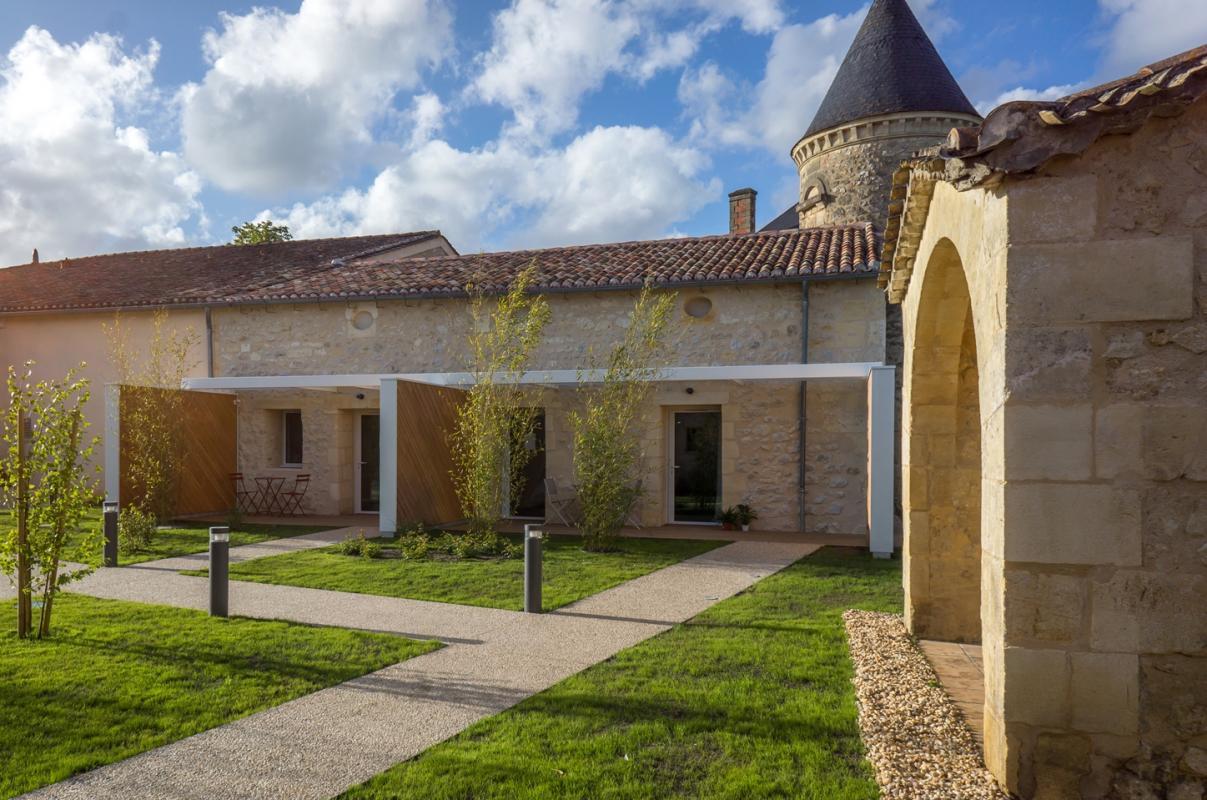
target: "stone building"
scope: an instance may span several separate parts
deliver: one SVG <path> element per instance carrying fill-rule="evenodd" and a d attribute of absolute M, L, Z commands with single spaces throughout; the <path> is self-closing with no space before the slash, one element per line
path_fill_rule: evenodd
<path fill-rule="evenodd" d="M 889 298 L 904 311 L 904 555 L 907 623 L 917 637 L 983 643 L 985 750 L 987 767 L 1007 789 L 1023 798 L 1200 798 L 1207 789 L 1207 66 L 1207 46 L 1150 66 L 1131 76 L 1050 103 L 1014 102 L 998 107 L 978 126 L 953 130 L 943 146 L 908 162 L 894 175 L 882 267 Z"/>

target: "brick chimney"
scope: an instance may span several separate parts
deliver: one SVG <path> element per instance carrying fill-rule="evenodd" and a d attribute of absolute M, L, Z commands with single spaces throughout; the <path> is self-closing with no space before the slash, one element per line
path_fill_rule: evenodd
<path fill-rule="evenodd" d="M 743 234 L 755 232 L 756 197 L 757 191 L 751 188 L 742 188 L 729 193 L 729 234 Z"/>

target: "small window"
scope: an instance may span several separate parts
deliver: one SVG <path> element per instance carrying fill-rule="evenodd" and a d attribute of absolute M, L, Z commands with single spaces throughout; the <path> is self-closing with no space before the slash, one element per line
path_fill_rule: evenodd
<path fill-rule="evenodd" d="M 709 298 L 701 296 L 697 296 L 687 300 L 684 305 L 684 310 L 687 315 L 697 319 L 701 319 L 707 316 L 711 312 L 713 305 Z"/>
<path fill-rule="evenodd" d="M 303 460 L 303 433 L 302 416 L 300 411 L 286 411 L 282 413 L 283 421 L 283 465 L 301 467 Z"/>

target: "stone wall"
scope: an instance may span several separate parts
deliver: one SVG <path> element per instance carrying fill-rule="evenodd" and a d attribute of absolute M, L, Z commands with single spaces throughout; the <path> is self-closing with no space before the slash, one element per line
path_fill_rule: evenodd
<path fill-rule="evenodd" d="M 83 367 L 79 374 L 90 381 L 91 397 L 85 408 L 85 417 L 89 425 L 86 435 L 99 437 L 101 443 L 94 453 L 94 464 L 103 465 L 106 422 L 104 386 L 117 381 L 119 376 L 111 358 L 110 345 L 104 327 L 114 325 L 114 312 L 82 313 L 47 313 L 0 316 L 0 352 L 4 360 L 0 368 L 17 367 L 32 359 L 35 379 L 62 379 L 70 369 Z M 200 377 L 206 375 L 205 329 L 204 312 L 199 309 L 175 309 L 170 312 L 168 326 L 182 334 L 190 333 L 196 343 L 188 355 L 188 377 Z M 153 327 L 153 311 L 128 311 L 121 314 L 121 321 L 133 350 L 147 346 Z M 97 473 L 98 491 L 104 484 L 102 475 Z M 48 264 L 45 269 L 56 268 Z"/>
<path fill-rule="evenodd" d="M 1008 788 L 1024 797 L 1199 798 L 1207 788 L 1207 538 L 1207 190 L 1207 103 L 1201 102 L 1180 118 L 1152 120 L 1133 135 L 1103 138 L 1080 157 L 1057 160 L 1035 177 L 1009 180 L 996 190 L 956 193 L 948 184 L 938 184 L 905 303 L 907 361 L 930 261 L 940 246 L 956 248 L 968 277 L 978 349 L 982 452 L 982 619 L 986 676 L 986 756 L 988 766 Z M 912 480 L 909 432 L 918 425 L 907 378 L 906 484 Z M 906 491 L 906 541 L 917 536 L 912 487 Z M 907 563 L 907 605 L 915 603 L 921 582 Z"/>
<path fill-rule="evenodd" d="M 214 314 L 216 366 L 218 375 L 356 374 L 459 371 L 467 367 L 464 345 L 471 321 L 464 299 L 283 305 L 224 309 Z M 710 382 L 692 386 L 669 384 L 659 387 L 645 415 L 647 476 L 642 518 L 649 525 L 666 523 L 666 425 L 671 407 L 714 406 L 722 409 L 723 504 L 749 502 L 761 512 L 756 527 L 767 530 L 799 529 L 799 384 L 758 382 L 746 384 Z M 787 284 L 683 290 L 671 329 L 668 365 L 713 365 L 799 363 L 801 346 L 801 286 Z M 809 530 L 862 534 L 866 529 L 865 495 L 866 445 L 866 389 L 861 382 L 809 386 Z M 882 361 L 884 344 L 883 297 L 869 280 L 816 281 L 811 287 L 810 358 L 815 361 Z M 636 294 L 628 292 L 549 294 L 552 317 L 534 361 L 534 368 L 577 368 L 605 356 L 625 326 Z M 573 393 L 546 391 L 539 400 L 547 407 L 547 473 L 568 485 L 572 480 L 569 432 L 564 418 Z M 335 464 L 340 452 L 325 440 L 313 451 L 331 460 L 327 465 L 307 464 L 326 487 L 316 495 L 315 509 L 327 514 L 348 509 L 351 486 Z M 305 401 L 276 397 L 260 410 L 302 407 L 308 430 L 336 431 L 347 398 L 304 392 L 318 396 Z M 278 456 L 266 434 L 256 434 L 244 451 L 248 463 L 267 469 Z M 710 312 L 699 318 L 685 314 L 684 302 L 700 296 L 712 301 Z M 355 321 L 368 313 L 373 324 L 362 328 Z M 251 393 L 245 393 L 248 410 L 255 402 Z"/>

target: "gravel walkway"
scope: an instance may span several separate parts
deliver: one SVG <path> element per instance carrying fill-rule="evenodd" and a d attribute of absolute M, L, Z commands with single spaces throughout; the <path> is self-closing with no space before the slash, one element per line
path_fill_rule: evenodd
<path fill-rule="evenodd" d="M 372 527 L 355 526 L 339 528 L 301 535 L 268 540 L 258 543 L 233 547 L 229 551 L 229 561 L 233 564 L 270 556 L 325 547 L 364 533 L 367 538 L 379 535 Z M 208 551 L 145 562 L 129 567 L 133 569 L 149 569 L 174 571 L 204 569 L 208 567 Z"/>
<path fill-rule="evenodd" d="M 37 791 L 27 797 L 104 799 L 109 798 L 329 798 L 460 732 L 464 728 L 699 613 L 818 549 L 818 545 L 744 542 L 724 546 L 545 615 L 264 584 L 231 582 L 231 614 L 375 630 L 447 642 L 444 648 Z M 195 608 L 207 607 L 207 580 L 143 566 L 100 570 L 71 588 L 90 595 Z"/>
<path fill-rule="evenodd" d="M 855 685 L 862 736 L 884 800 L 1008 800 L 985 767 L 974 735 L 941 685 L 930 663 L 914 643 L 898 615 L 852 610 L 843 614 L 855 670 Z"/>

